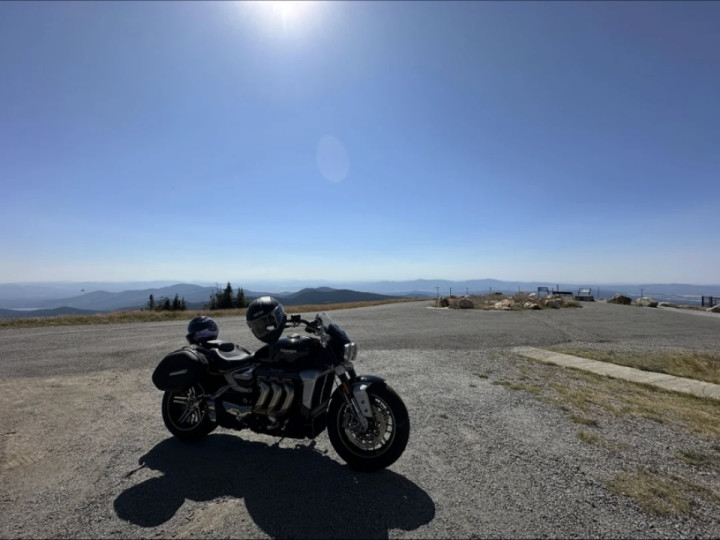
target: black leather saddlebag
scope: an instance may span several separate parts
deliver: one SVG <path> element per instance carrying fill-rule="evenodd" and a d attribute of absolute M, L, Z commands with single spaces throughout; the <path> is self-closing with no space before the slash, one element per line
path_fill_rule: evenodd
<path fill-rule="evenodd" d="M 191 347 L 186 347 L 182 349 L 174 351 L 166 356 L 158 365 L 154 371 L 152 377 L 153 384 L 160 390 L 165 391 L 182 391 L 200 379 L 207 372 L 207 362 L 206 358 Z"/>

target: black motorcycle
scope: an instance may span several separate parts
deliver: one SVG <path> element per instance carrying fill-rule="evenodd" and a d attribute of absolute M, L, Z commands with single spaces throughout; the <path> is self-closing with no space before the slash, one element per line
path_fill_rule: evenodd
<path fill-rule="evenodd" d="M 389 466 L 401 456 L 409 439 L 409 416 L 403 401 L 383 379 L 373 375 L 356 375 L 354 365 L 357 349 L 343 328 L 323 312 L 309 322 L 296 315 L 287 316 L 282 328 L 303 326 L 311 336 L 295 334 L 280 337 L 253 353 L 236 344 L 212 339 L 193 344 L 168 354 L 155 369 L 152 379 L 156 387 L 163 391 L 162 414 L 165 425 L 173 435 L 184 440 L 200 440 L 219 426 L 235 430 L 249 429 L 254 432 L 281 437 L 314 439 L 327 428 L 330 441 L 337 454 L 354 470 L 375 471 Z"/>

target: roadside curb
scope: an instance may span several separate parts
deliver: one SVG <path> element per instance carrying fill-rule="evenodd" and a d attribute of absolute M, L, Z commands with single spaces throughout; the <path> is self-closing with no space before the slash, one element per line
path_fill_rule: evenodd
<path fill-rule="evenodd" d="M 664 374 L 644 371 L 637 369 L 605 362 L 598 361 L 550 351 L 533 347 L 524 346 L 512 348 L 512 352 L 544 362 L 594 373 L 610 377 L 653 386 L 672 391 L 689 394 L 703 398 L 708 398 L 720 400 L 720 385 L 701 381 Z"/>

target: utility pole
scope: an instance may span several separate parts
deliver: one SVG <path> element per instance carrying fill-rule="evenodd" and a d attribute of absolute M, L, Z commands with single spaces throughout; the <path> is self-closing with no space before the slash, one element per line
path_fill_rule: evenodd
<path fill-rule="evenodd" d="M 644 288 L 639 289 L 641 290 L 640 298 L 641 297 L 643 297 Z"/>
<path fill-rule="evenodd" d="M 469 289 L 470 288 L 466 287 L 466 296 L 469 296 Z"/>
<path fill-rule="evenodd" d="M 452 288 L 451 287 L 449 288 L 450 294 L 448 295 L 452 296 Z"/>

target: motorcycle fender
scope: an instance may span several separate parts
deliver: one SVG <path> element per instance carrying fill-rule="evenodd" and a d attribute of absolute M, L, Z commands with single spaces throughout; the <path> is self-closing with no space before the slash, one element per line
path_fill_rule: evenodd
<path fill-rule="evenodd" d="M 373 418 L 373 414 L 370 405 L 367 389 L 373 385 L 385 385 L 384 379 L 371 375 L 361 375 L 351 381 L 354 396 L 364 416 L 368 418 Z"/>

